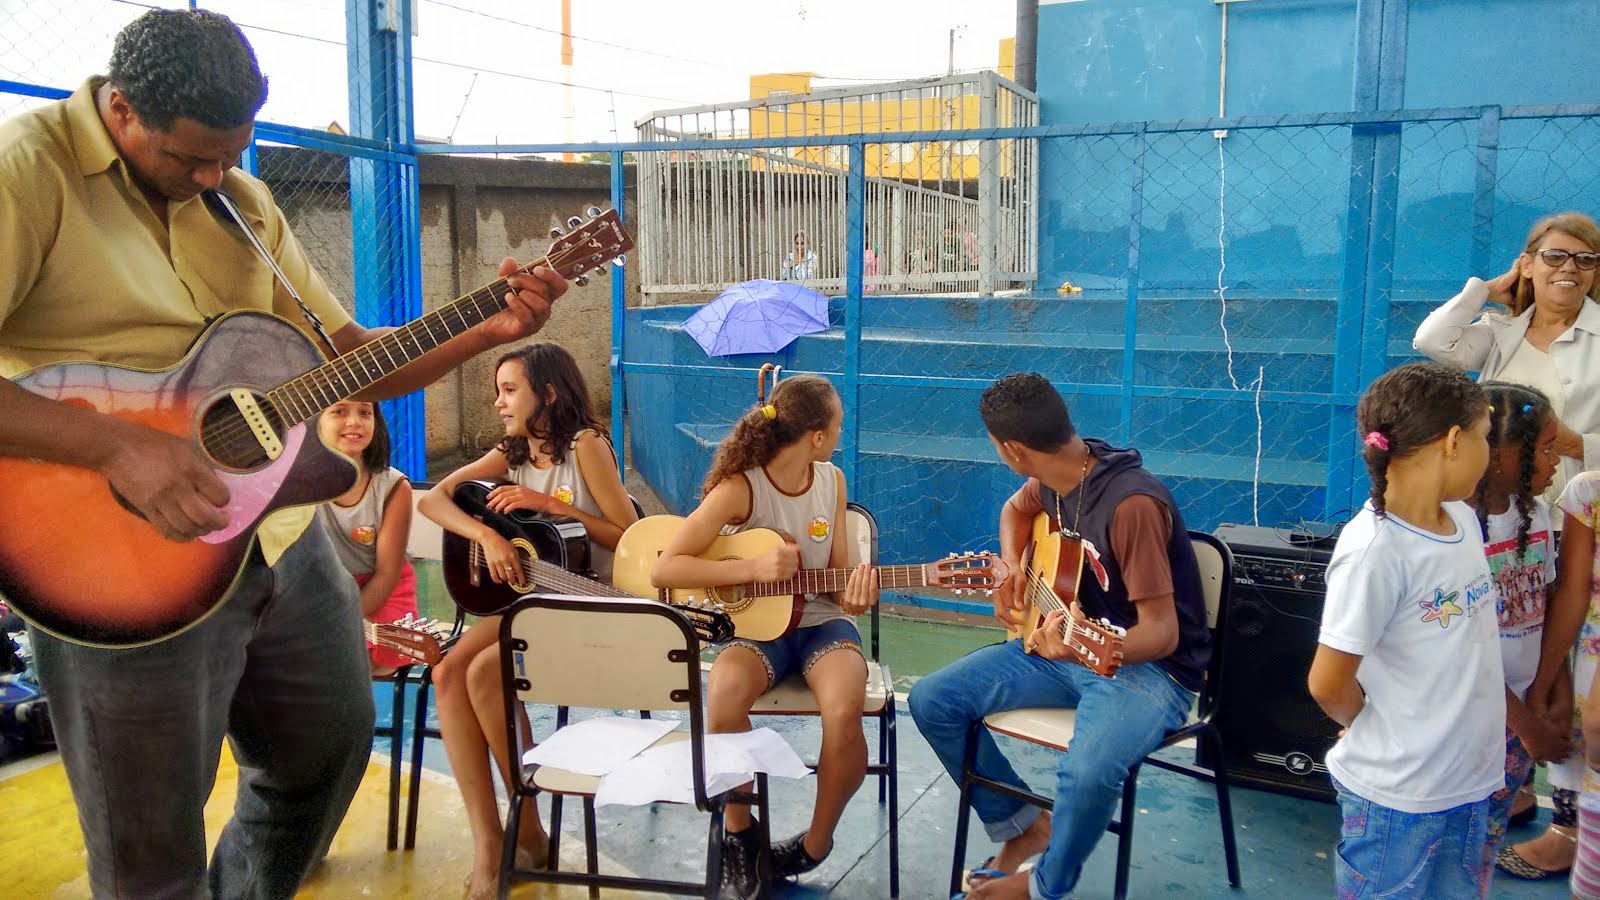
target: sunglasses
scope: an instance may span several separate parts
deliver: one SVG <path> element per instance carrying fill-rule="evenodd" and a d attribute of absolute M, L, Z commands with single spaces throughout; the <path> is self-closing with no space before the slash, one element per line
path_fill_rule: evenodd
<path fill-rule="evenodd" d="M 1560 268 L 1571 258 L 1579 270 L 1593 270 L 1600 265 L 1600 253 L 1592 252 L 1581 252 L 1573 253 L 1568 251 L 1556 249 L 1543 249 L 1536 251 L 1536 255 L 1547 265 L 1553 268 Z"/>

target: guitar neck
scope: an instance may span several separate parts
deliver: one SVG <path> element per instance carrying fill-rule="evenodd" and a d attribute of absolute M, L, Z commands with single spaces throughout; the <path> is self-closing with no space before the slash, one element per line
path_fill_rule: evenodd
<path fill-rule="evenodd" d="M 268 392 L 267 396 L 282 418 L 284 429 L 312 419 L 327 407 L 356 394 L 487 319 L 503 307 L 502 299 L 509 290 L 507 275 L 383 336 L 301 375 Z M 525 274 L 548 261 L 543 256 L 511 274 Z"/>
<path fill-rule="evenodd" d="M 769 596 L 838 592 L 845 590 L 850 574 L 856 570 L 848 568 L 804 569 L 792 578 L 778 581 L 748 583 L 738 586 L 746 595 Z M 879 575 L 880 588 L 887 590 L 929 587 L 926 571 L 922 565 L 895 565 L 872 567 Z"/>
<path fill-rule="evenodd" d="M 579 596 L 591 596 L 634 599 L 634 595 L 616 588 L 602 581 L 588 578 L 570 571 L 563 567 L 540 559 L 519 556 L 522 572 L 527 581 L 542 590 Z M 476 568 L 482 559 L 482 546 L 474 542 L 471 546 L 470 565 Z"/>

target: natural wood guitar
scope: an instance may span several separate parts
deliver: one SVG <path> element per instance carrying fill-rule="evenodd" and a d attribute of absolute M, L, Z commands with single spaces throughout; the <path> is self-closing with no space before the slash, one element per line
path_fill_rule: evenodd
<path fill-rule="evenodd" d="M 1061 633 L 1067 647 L 1082 664 L 1103 676 L 1114 676 L 1123 659 L 1123 641 L 1126 631 L 1104 619 L 1077 618 L 1072 612 L 1084 565 L 1085 549 L 1080 536 L 1051 529 L 1048 515 L 1041 512 L 1034 518 L 1029 548 L 1025 556 L 1020 590 L 1029 602 L 1018 623 L 1007 628 L 1007 639 L 1022 639 L 1033 633 L 1047 613 L 1059 609 L 1067 612 Z"/>
<path fill-rule="evenodd" d="M 662 515 L 639 520 L 625 532 L 616 549 L 613 580 L 617 587 L 632 594 L 680 603 L 714 602 L 732 617 L 736 637 L 758 641 L 777 639 L 797 626 L 804 609 L 804 594 L 844 591 L 853 568 L 805 569 L 786 580 L 682 589 L 656 589 L 651 582 L 651 569 L 668 542 L 685 521 L 681 517 Z M 992 590 L 1006 575 L 1005 563 L 994 553 L 957 555 L 924 564 L 876 566 L 882 590 L 937 590 L 961 593 Z M 708 560 L 749 560 L 764 555 L 792 540 L 771 529 L 755 529 L 718 537 L 699 557 Z"/>
<path fill-rule="evenodd" d="M 0 594 L 22 617 L 48 633 L 82 644 L 120 648 L 155 643 L 206 619 L 231 592 L 256 539 L 256 527 L 274 511 L 328 501 L 347 491 L 358 477 L 354 461 L 322 444 L 314 421 L 326 407 L 354 395 L 503 309 L 507 286 L 503 278 L 327 363 L 315 345 L 290 321 L 261 311 L 233 312 L 213 320 L 175 367 L 156 371 L 86 362 L 55 364 L 20 375 L 14 383 L 38 395 L 191 440 L 230 492 L 227 526 L 190 542 L 169 541 L 118 496 L 104 475 L 91 469 L 0 455 Z M 615 211 L 609 210 L 554 241 L 546 255 L 522 269 L 546 264 L 569 279 L 603 266 L 633 246 Z"/>

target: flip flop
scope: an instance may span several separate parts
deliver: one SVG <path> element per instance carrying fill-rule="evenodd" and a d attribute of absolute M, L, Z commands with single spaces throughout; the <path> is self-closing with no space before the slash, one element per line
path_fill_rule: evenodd
<path fill-rule="evenodd" d="M 1013 874 L 992 868 L 996 857 L 990 856 L 981 865 L 966 872 L 963 878 L 963 887 L 969 892 L 980 883 L 999 878 L 1003 878 Z M 1034 860 L 1027 860 L 1018 868 L 1018 872 L 1025 872 L 1031 870 Z"/>

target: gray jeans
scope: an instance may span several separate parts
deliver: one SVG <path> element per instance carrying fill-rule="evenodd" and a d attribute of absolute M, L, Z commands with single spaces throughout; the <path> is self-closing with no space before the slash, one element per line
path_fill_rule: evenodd
<path fill-rule="evenodd" d="M 339 562 L 327 536 L 316 522 L 270 569 L 254 551 L 233 594 L 210 618 L 177 637 L 151 646 L 122 650 L 90 649 L 33 632 L 33 646 L 88 852 L 89 879 L 95 898 L 289 898 L 329 846 L 362 777 L 371 747 L 374 714 L 356 585 Z M 207 870 L 203 807 L 213 787 L 224 734 L 241 768 L 234 816 L 225 826 Z"/>

